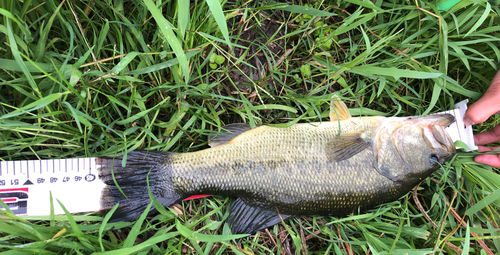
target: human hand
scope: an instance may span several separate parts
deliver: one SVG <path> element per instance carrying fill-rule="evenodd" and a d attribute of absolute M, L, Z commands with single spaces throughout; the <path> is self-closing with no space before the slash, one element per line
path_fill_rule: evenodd
<path fill-rule="evenodd" d="M 478 124 L 483 122 L 496 113 L 500 113 L 500 71 L 498 71 L 485 94 L 476 102 L 469 107 L 464 116 L 464 122 L 466 126 L 474 124 Z M 474 140 L 477 145 L 486 145 L 491 143 L 500 142 L 500 125 L 498 125 L 491 130 L 475 135 L 474 136 Z M 500 154 L 485 154 L 476 156 L 474 160 L 478 163 L 481 163 L 489 165 L 493 167 L 500 168 Z M 494 147 L 478 146 L 480 152 L 489 151 L 500 148 L 500 147 Z"/>

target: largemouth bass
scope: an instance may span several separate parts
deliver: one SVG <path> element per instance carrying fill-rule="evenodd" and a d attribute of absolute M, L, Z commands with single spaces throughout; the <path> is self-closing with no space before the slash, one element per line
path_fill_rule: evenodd
<path fill-rule="evenodd" d="M 380 204 L 398 199 L 455 155 L 455 146 L 444 128 L 454 121 L 454 117 L 448 114 L 432 115 L 421 117 L 351 117 L 345 104 L 338 100 L 333 100 L 330 114 L 331 122 L 296 124 L 286 128 L 259 126 L 252 129 L 246 124 L 229 124 L 219 136 L 209 138 L 211 148 L 189 153 L 173 153 L 137 151 L 128 153 L 126 167 L 121 166 L 122 157 L 116 157 L 113 164 L 110 158 L 102 159 L 100 177 L 107 185 L 102 194 L 102 208 L 110 208 L 119 203 L 121 204 L 112 217 L 112 221 L 133 221 L 149 205 L 148 185 L 153 196 L 166 207 L 191 196 L 201 194 L 212 194 L 238 197 L 231 206 L 228 220 L 233 234 L 252 233 L 297 215 L 343 215 L 372 208 Z"/>

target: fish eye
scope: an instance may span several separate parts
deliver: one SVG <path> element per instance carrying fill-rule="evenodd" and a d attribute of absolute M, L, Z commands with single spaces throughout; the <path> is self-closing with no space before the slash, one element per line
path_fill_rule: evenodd
<path fill-rule="evenodd" d="M 434 164 L 439 162 L 439 159 L 437 155 L 435 154 L 431 154 L 429 157 L 431 164 Z"/>

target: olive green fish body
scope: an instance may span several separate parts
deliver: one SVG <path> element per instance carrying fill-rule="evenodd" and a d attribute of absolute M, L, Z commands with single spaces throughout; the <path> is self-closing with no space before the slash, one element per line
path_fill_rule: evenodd
<path fill-rule="evenodd" d="M 228 221 L 234 233 L 251 233 L 296 215 L 313 214 L 328 214 L 343 215 L 370 208 L 382 203 L 398 199 L 455 154 L 455 148 L 444 128 L 455 120 L 451 115 L 433 115 L 420 118 L 414 117 L 351 117 L 343 102 L 334 102 L 330 122 L 303 124 L 296 124 L 286 128 L 262 126 L 251 129 L 247 124 L 233 124 L 226 126 L 220 135 L 209 139 L 211 148 L 189 153 L 171 153 L 136 151 L 127 154 L 127 166 L 121 166 L 122 156 L 111 162 L 111 158 L 103 158 L 100 177 L 107 185 L 103 192 L 101 204 L 103 209 L 109 209 L 119 202 L 120 206 L 111 220 L 134 220 L 149 204 L 149 193 L 166 207 L 193 195 L 214 194 L 238 197 L 231 207 Z"/>
<path fill-rule="evenodd" d="M 253 204 L 261 206 L 276 207 L 284 214 L 346 214 L 360 206 L 366 208 L 398 198 L 409 190 L 398 190 L 399 185 L 378 173 L 373 167 L 374 155 L 373 150 L 365 150 L 349 159 L 338 162 L 328 156 L 326 151 L 327 143 L 339 134 L 339 124 L 335 122 L 322 122 L 324 123 L 299 124 L 286 128 L 277 128 L 261 126 L 243 133 L 229 143 L 197 152 L 173 154 L 169 156 L 169 164 L 172 169 L 173 186 L 184 197 L 199 194 L 216 194 L 240 197 Z M 352 118 L 341 122 L 341 131 L 346 133 L 363 131 L 369 135 L 373 135 L 375 129 L 382 117 L 373 118 Z"/>

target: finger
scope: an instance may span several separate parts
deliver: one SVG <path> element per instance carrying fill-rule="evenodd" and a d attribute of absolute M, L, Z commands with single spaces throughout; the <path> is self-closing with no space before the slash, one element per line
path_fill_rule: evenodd
<path fill-rule="evenodd" d="M 500 70 L 495 76 L 493 80 L 485 94 L 476 102 L 469 107 L 465 114 L 464 119 L 464 124 L 468 125 L 481 123 L 500 110 Z"/>
<path fill-rule="evenodd" d="M 483 145 L 491 143 L 499 142 L 500 140 L 500 125 L 496 125 L 492 130 L 486 131 L 485 132 L 474 135 L 474 141 L 475 141 L 477 145 Z"/>
<path fill-rule="evenodd" d="M 478 146 L 479 153 L 480 152 L 482 152 L 495 150 L 500 148 L 500 147 L 490 147 L 482 146 Z"/>
<path fill-rule="evenodd" d="M 496 168 L 500 168 L 500 155 L 486 154 L 482 155 L 479 155 L 474 158 L 475 162 L 488 165 Z"/>

